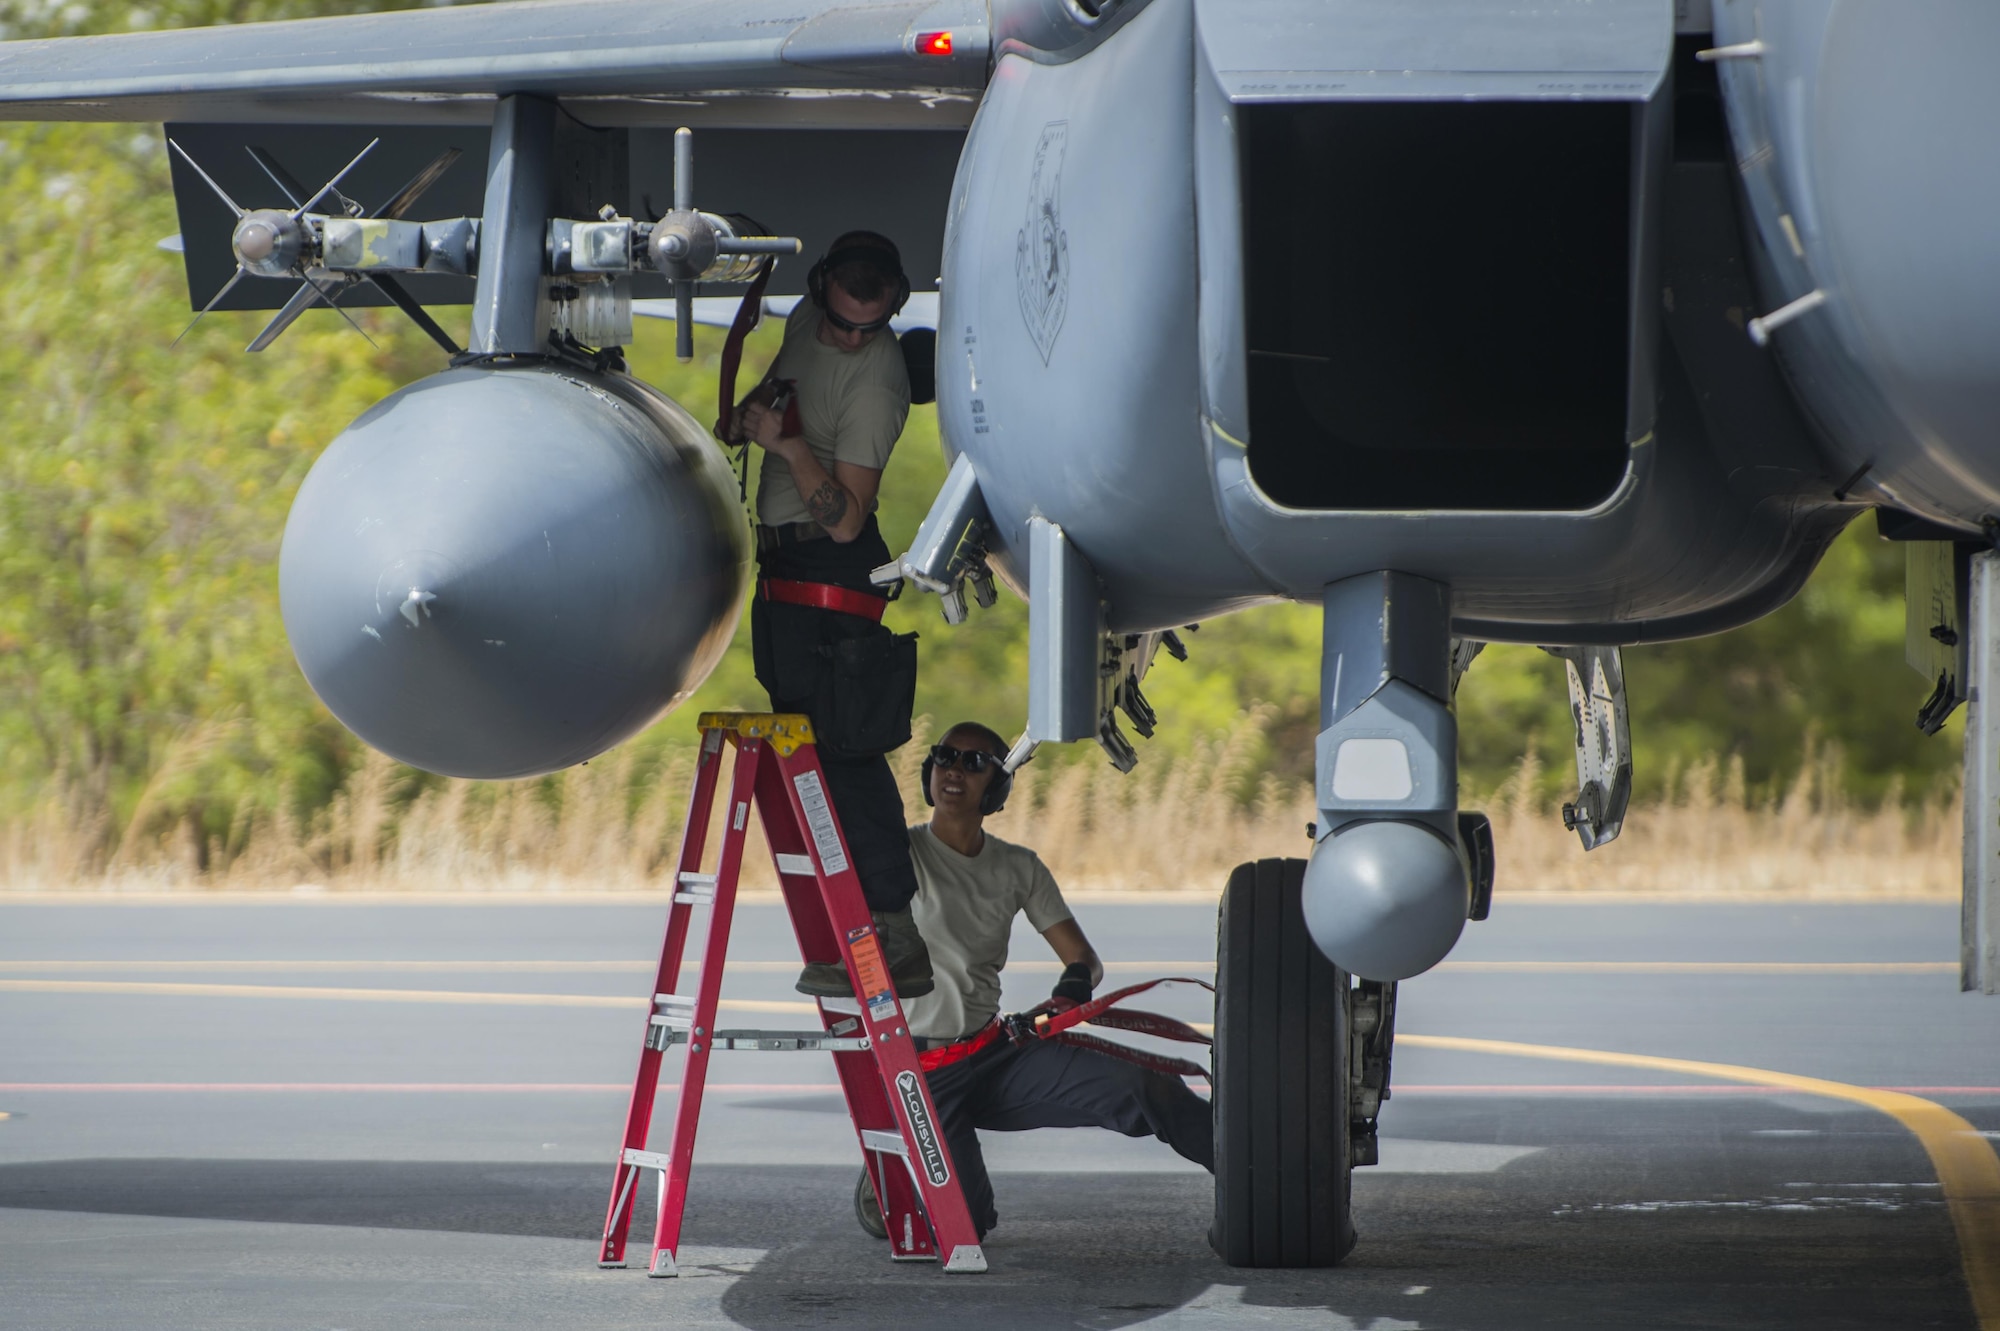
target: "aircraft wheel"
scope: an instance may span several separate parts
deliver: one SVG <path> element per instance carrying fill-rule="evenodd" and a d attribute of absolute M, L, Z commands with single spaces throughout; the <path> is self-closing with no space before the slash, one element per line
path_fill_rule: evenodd
<path fill-rule="evenodd" d="M 876 1239 L 886 1240 L 889 1236 L 887 1227 L 869 1170 L 864 1167 L 858 1178 L 854 1196 L 854 1206 L 856 1217 L 862 1229 Z"/>
<path fill-rule="evenodd" d="M 1312 941 L 1300 909 L 1304 860 L 1268 859 L 1238 866 L 1231 875 L 1219 911 L 1214 1044 L 1215 1214 L 1210 1243 L 1229 1265 L 1245 1267 L 1323 1267 L 1337 1264 L 1353 1247 L 1348 1089 L 1348 976 L 1325 958 Z"/>

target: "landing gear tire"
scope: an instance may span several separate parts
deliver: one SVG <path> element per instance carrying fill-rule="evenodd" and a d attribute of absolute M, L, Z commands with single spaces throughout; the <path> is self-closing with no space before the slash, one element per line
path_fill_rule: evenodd
<path fill-rule="evenodd" d="M 1215 1211 L 1210 1243 L 1227 1264 L 1242 1267 L 1324 1267 L 1338 1264 L 1353 1247 L 1349 1113 L 1349 976 L 1326 959 L 1312 941 L 1300 909 L 1304 860 L 1268 859 L 1237 866 L 1228 882 L 1219 911 L 1214 1049 Z"/>
<path fill-rule="evenodd" d="M 858 1178 L 854 1196 L 854 1208 L 857 1220 L 863 1230 L 878 1240 L 887 1240 L 889 1234 L 869 1171 L 864 1167 Z"/>

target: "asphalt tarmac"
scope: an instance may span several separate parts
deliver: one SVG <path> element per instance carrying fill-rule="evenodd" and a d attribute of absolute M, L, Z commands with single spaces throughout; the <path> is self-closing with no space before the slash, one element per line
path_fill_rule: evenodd
<path fill-rule="evenodd" d="M 1210 1180 L 1157 1144 L 1079 1128 L 987 1138 L 1002 1215 L 982 1276 L 890 1263 L 848 1209 L 859 1156 L 823 1055 L 717 1054 L 698 1152 L 678 1281 L 593 1264 L 665 903 L 565 898 L 389 901 L 303 896 L 232 900 L 0 899 L 0 1325 L 8 1328 L 917 1327 L 1751 1328 L 1976 1327 L 1975 1286 L 2000 1331 L 2000 1254 L 1967 1255 L 1967 1218 L 2000 1212 L 2000 1196 L 1948 1205 L 1998 1164 L 1976 1156 L 2000 1138 L 2000 1002 L 1957 993 L 1954 904 L 1739 903 L 1504 897 L 1443 968 L 1402 987 L 1393 1100 L 1383 1111 L 1383 1165 L 1355 1174 L 1359 1249 L 1335 1271 L 1235 1271 L 1209 1253 Z M 1074 903 L 1116 980 L 1210 972 L 1215 907 L 1192 897 Z M 790 931 L 775 904 L 742 907 L 724 987 L 729 1025 L 794 1026 Z M 1985 1136 L 1945 1180 L 1908 1122 L 1844 1088 L 1899 1088 L 1881 1103 L 1942 1105 Z M 1010 1006 L 1038 1001 L 1058 970 L 1039 938 L 1021 933 L 1007 977 Z M 1644 1057 L 1817 1077 L 1838 1088 L 1743 1084 Z M 1190 989 L 1146 1005 L 1205 1021 L 1205 994 Z M 633 1232 L 639 1253 L 649 1232 L 650 1188 Z"/>

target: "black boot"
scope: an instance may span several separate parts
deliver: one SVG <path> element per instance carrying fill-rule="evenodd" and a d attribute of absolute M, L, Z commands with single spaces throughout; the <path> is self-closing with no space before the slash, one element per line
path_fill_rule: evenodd
<path fill-rule="evenodd" d="M 877 938 L 896 993 L 899 998 L 921 997 L 934 991 L 935 982 L 929 953 L 908 906 L 894 913 L 879 912 L 872 915 Z M 802 972 L 795 986 L 799 992 L 818 997 L 852 997 L 852 987 L 844 964 L 837 962 L 809 963 Z"/>

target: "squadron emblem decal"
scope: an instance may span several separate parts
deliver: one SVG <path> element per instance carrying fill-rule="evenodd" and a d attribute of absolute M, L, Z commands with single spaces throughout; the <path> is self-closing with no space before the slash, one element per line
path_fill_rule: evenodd
<path fill-rule="evenodd" d="M 1018 293 L 1025 324 L 1046 365 L 1061 329 L 1066 309 L 1070 272 L 1067 237 L 1060 218 L 1060 182 L 1066 148 L 1067 122 L 1061 121 L 1046 124 L 1036 150 L 1024 228 L 1017 235 L 1016 272 Z"/>

